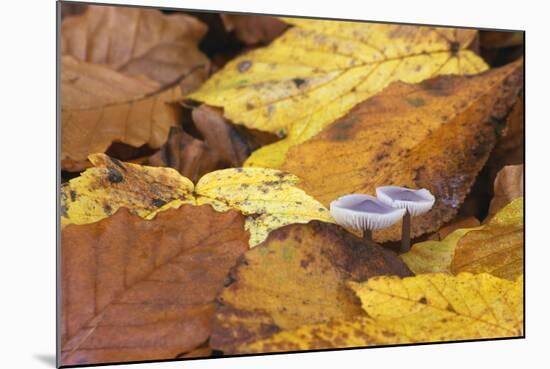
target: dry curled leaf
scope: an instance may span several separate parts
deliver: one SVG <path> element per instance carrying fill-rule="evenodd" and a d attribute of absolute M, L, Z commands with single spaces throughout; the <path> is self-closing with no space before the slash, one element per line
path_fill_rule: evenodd
<path fill-rule="evenodd" d="M 178 123 L 180 116 L 179 110 L 173 102 L 182 96 L 180 87 L 161 87 L 158 83 L 143 76 L 129 76 L 100 65 L 81 62 L 69 56 L 63 56 L 61 62 L 61 153 L 62 167 L 67 170 L 80 170 L 87 166 L 87 156 L 92 153 L 105 152 L 113 142 L 121 142 L 135 147 L 139 147 L 146 144 L 157 149 L 166 141 L 170 127 Z"/>
<path fill-rule="evenodd" d="M 334 319 L 346 319 L 363 314 L 356 300 L 344 284 L 345 280 L 363 281 L 375 275 L 390 275 L 409 276 L 410 272 L 394 253 L 375 244 L 365 242 L 336 225 L 313 221 L 305 225 L 295 224 L 273 231 L 265 242 L 245 254 L 230 275 L 231 285 L 224 290 L 219 300 L 221 305 L 217 310 L 210 344 L 213 348 L 229 353 L 239 352 L 238 345 L 267 337 L 282 330 L 291 330 L 305 324 L 324 322 Z"/>
<path fill-rule="evenodd" d="M 506 166 L 498 172 L 494 184 L 494 195 L 491 201 L 490 205 L 488 218 L 492 217 L 495 214 L 508 203 L 517 198 L 523 196 L 524 186 L 524 178 L 523 174 L 524 170 L 524 165 Z"/>
<path fill-rule="evenodd" d="M 458 229 L 441 241 L 431 241 L 421 242 L 413 245 L 410 251 L 399 256 L 415 274 L 438 272 L 457 274 L 461 272 L 482 273 L 488 273 L 498 277 L 513 280 L 523 273 L 524 224 L 523 217 L 523 197 L 520 197 L 509 204 L 497 213 L 486 225 L 479 227 Z"/>
<path fill-rule="evenodd" d="M 228 32 L 235 32 L 235 34 L 238 39 L 246 44 L 252 45 L 262 43 L 268 43 L 283 33 L 288 26 L 288 24 L 274 17 L 259 15 L 219 14 L 222 20 L 225 28 Z"/>
<path fill-rule="evenodd" d="M 416 83 L 439 74 L 471 74 L 481 72 L 487 68 L 484 62 L 471 51 L 466 49 L 476 36 L 476 31 L 472 30 L 303 19 L 284 19 L 293 26 L 267 47 L 258 49 L 234 59 L 189 97 L 215 106 L 223 107 L 225 116 L 233 122 L 251 128 L 287 135 L 286 139 L 256 151 L 247 161 L 247 166 L 278 167 L 284 160 L 288 148 L 308 139 L 346 113 L 356 104 L 377 93 L 393 81 L 401 80 Z"/>
<path fill-rule="evenodd" d="M 486 162 L 496 140 L 494 121 L 506 117 L 522 86 L 522 60 L 510 65 L 475 76 L 442 76 L 414 85 L 396 82 L 376 96 L 356 106 L 346 115 L 314 137 L 290 150 L 281 169 L 299 176 L 302 187 L 311 195 L 325 205 L 343 195 L 354 193 L 374 193 L 377 186 L 393 185 L 429 189 L 436 199 L 435 205 L 430 212 L 414 218 L 412 222 L 412 236 L 418 236 L 435 230 L 454 217 L 479 172 Z M 374 238 L 380 241 L 397 240 L 401 238 L 401 223 L 374 233 Z"/>
<path fill-rule="evenodd" d="M 198 44 L 207 31 L 206 26 L 194 17 L 184 14 L 164 15 L 160 10 L 128 7 L 94 5 L 90 5 L 83 14 L 64 19 L 61 28 L 61 54 L 70 55 L 83 62 L 106 65 L 117 71 L 129 75 L 144 75 L 164 86 L 178 81 L 182 76 L 191 74 L 194 69 L 201 69 L 189 78 L 185 79 L 181 85 L 183 93 L 189 92 L 198 86 L 207 76 L 209 60 L 198 50 Z"/>
<path fill-rule="evenodd" d="M 306 223 L 314 218 L 329 222 L 333 221 L 327 209 L 297 186 L 298 177 L 276 170 L 260 168 L 238 168 L 215 171 L 203 176 L 196 185 L 173 169 L 142 166 L 137 164 L 123 163 L 104 154 L 90 155 L 90 160 L 96 167 L 87 169 L 81 176 L 71 180 L 62 187 L 62 224 L 80 224 L 92 223 L 109 216 L 121 207 L 126 207 L 133 213 L 148 219 L 169 208 L 176 208 L 184 204 L 211 204 L 218 212 L 236 208 L 246 216 L 246 228 L 250 233 L 250 245 L 253 246 L 263 241 L 272 230 L 293 223 Z"/>
<path fill-rule="evenodd" d="M 211 317 L 214 311 L 214 299 L 221 290 L 227 273 L 239 256 L 248 248 L 247 235 L 243 228 L 244 219 L 237 211 L 219 213 L 206 206 L 197 207 L 187 205 L 158 215 L 154 220 L 146 221 L 122 208 L 111 217 L 92 224 L 66 226 L 62 232 L 61 267 L 62 294 L 61 315 L 61 364 L 66 365 L 94 364 L 112 362 L 169 359 L 197 348 L 207 340 L 211 331 Z"/>

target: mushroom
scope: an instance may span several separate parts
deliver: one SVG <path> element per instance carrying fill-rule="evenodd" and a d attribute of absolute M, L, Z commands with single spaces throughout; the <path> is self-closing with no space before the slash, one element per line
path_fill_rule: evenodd
<path fill-rule="evenodd" d="M 333 217 L 340 225 L 363 231 L 363 238 L 368 241 L 372 241 L 372 231 L 374 230 L 386 228 L 398 222 L 404 215 L 406 209 L 398 209 L 387 205 L 375 197 L 364 194 L 351 194 L 339 198 L 330 204 L 330 212 Z"/>
<path fill-rule="evenodd" d="M 402 233 L 401 252 L 409 251 L 411 239 L 411 216 L 415 216 L 423 214 L 429 211 L 432 207 L 435 201 L 435 197 L 426 189 L 420 189 L 416 190 L 397 186 L 384 186 L 376 188 L 376 193 L 379 200 L 392 207 L 397 208 L 406 209 L 402 225 Z"/>

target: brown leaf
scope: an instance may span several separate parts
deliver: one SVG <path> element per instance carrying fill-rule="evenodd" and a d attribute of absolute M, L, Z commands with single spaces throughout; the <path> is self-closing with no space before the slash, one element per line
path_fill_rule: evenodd
<path fill-rule="evenodd" d="M 453 218 L 489 155 L 496 141 L 494 122 L 505 117 L 518 96 L 523 80 L 523 61 L 518 62 L 471 77 L 448 76 L 440 77 L 415 85 L 399 82 L 391 85 L 378 95 L 355 106 L 349 113 L 309 140 L 291 149 L 281 169 L 301 177 L 302 188 L 325 205 L 340 196 L 352 193 L 374 193 L 376 187 L 384 185 L 395 185 L 413 188 L 427 188 L 435 195 L 436 202 L 432 210 L 424 215 L 415 217 L 412 222 L 412 235 L 417 236 L 437 229 L 443 224 Z M 375 239 L 382 241 L 397 240 L 401 238 L 401 223 L 375 233 Z"/>
<path fill-rule="evenodd" d="M 147 144 L 151 147 L 158 148 L 166 141 L 170 127 L 177 124 L 180 115 L 177 107 L 170 102 L 182 97 L 180 87 L 162 87 L 156 82 L 142 76 L 134 77 L 117 72 L 105 66 L 81 62 L 69 56 L 63 56 L 61 62 L 61 124 L 62 134 L 61 157 L 63 170 L 78 170 L 88 166 L 87 158 L 90 153 L 105 152 L 112 143 L 116 141 L 137 147 Z"/>
<path fill-rule="evenodd" d="M 207 31 L 206 26 L 193 17 L 183 14 L 164 15 L 158 10 L 129 7 L 91 5 L 83 14 L 64 19 L 61 29 L 61 52 L 86 62 L 106 65 L 122 73 L 134 75 L 144 75 L 164 86 L 175 82 L 185 75 L 192 75 L 183 80 L 181 85 L 183 93 L 188 93 L 200 84 L 207 77 L 208 59 L 198 50 L 198 44 Z M 201 69 L 196 73 L 190 74 L 196 69 Z"/>
<path fill-rule="evenodd" d="M 223 291 L 220 298 L 221 305 L 215 316 L 210 343 L 211 347 L 231 354 L 242 343 L 267 337 L 281 330 L 290 330 L 306 324 L 328 321 L 332 319 L 346 319 L 362 314 L 359 303 L 343 283 L 347 280 L 363 281 L 375 275 L 391 275 L 408 276 L 412 273 L 394 253 L 375 244 L 365 242 L 336 225 L 315 221 L 302 225 L 290 225 L 271 232 L 266 241 L 252 249 L 243 256 L 229 277 L 230 286 Z"/>
<path fill-rule="evenodd" d="M 219 156 L 216 150 L 203 141 L 195 138 L 183 131 L 182 127 L 172 127 L 167 143 L 162 146 L 160 150 L 149 158 L 147 164 L 155 166 L 167 166 L 175 169 L 195 183 L 205 174 L 216 170 L 219 166 Z"/>
<path fill-rule="evenodd" d="M 269 142 L 272 135 L 233 125 L 224 117 L 220 109 L 203 104 L 192 110 L 192 121 L 190 129 L 196 131 L 196 135 L 201 136 L 201 139 L 195 138 L 178 127 L 173 127 L 167 142 L 162 148 L 149 159 L 149 164 L 157 166 L 168 166 L 174 168 L 196 183 L 201 176 L 216 170 L 234 167 L 241 167 L 252 151 L 262 143 Z"/>
<path fill-rule="evenodd" d="M 513 200 L 523 195 L 524 189 L 523 183 L 524 181 L 523 171 L 524 173 L 524 165 L 515 165 L 513 166 L 506 166 L 497 174 L 494 185 L 494 196 L 491 202 L 487 219 L 489 219 L 497 213 L 501 209 Z"/>
<path fill-rule="evenodd" d="M 523 96 L 519 96 L 511 111 L 503 125 L 501 136 L 490 157 L 488 164 L 491 179 L 495 178 L 497 173 L 506 165 L 516 165 L 524 163 L 524 111 Z"/>
<path fill-rule="evenodd" d="M 111 217 L 92 224 L 66 226 L 62 232 L 61 275 L 62 290 L 61 343 L 61 364 L 66 365 L 175 358 L 178 354 L 191 351 L 205 342 L 210 334 L 210 318 L 214 311 L 214 298 L 221 290 L 228 270 L 248 247 L 248 236 L 244 229 L 244 218 L 236 211 L 218 213 L 208 206 L 186 206 L 167 210 L 148 222 L 122 208 Z"/>
<path fill-rule="evenodd" d="M 274 17 L 267 16 L 228 14 L 221 14 L 220 16 L 227 31 L 231 32 L 234 31 L 238 39 L 245 43 L 250 45 L 253 44 L 268 43 L 283 33 L 287 29 L 289 25 L 282 21 Z"/>

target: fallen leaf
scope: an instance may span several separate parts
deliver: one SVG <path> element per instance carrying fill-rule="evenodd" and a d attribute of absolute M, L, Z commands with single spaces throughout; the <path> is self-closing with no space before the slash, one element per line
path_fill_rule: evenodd
<path fill-rule="evenodd" d="M 156 168 L 121 162 L 104 154 L 90 155 L 89 160 L 94 166 L 62 186 L 62 224 L 86 224 L 96 222 L 113 214 L 121 207 L 126 207 L 133 213 L 143 218 L 166 204 L 176 199 L 183 203 L 194 204 L 193 190 L 195 185 L 172 168 Z"/>
<path fill-rule="evenodd" d="M 489 273 L 497 277 L 514 280 L 517 276 L 523 273 L 523 250 L 524 244 L 523 197 L 520 197 L 509 204 L 497 213 L 491 221 L 481 227 L 458 229 L 441 241 L 428 241 L 414 244 L 409 252 L 400 255 L 401 258 L 415 274 L 438 272 L 457 274 L 462 272 L 481 273 Z"/>
<path fill-rule="evenodd" d="M 134 77 L 122 74 L 104 66 L 80 62 L 69 56 L 63 56 L 61 62 L 61 157 L 63 169 L 73 171 L 82 169 L 88 166 L 86 159 L 90 153 L 105 152 L 113 142 L 117 141 L 136 147 L 147 144 L 151 147 L 158 148 L 166 141 L 170 127 L 178 123 L 180 115 L 177 106 L 173 102 L 182 96 L 179 86 L 163 88 L 156 82 L 142 76 Z"/>
<path fill-rule="evenodd" d="M 305 324 L 324 322 L 334 319 L 345 319 L 362 314 L 359 304 L 343 283 L 347 280 L 363 281 L 373 276 L 386 274 L 404 276 L 410 276 L 410 272 L 394 253 L 372 243 L 367 243 L 334 224 L 313 221 L 305 225 L 295 224 L 273 231 L 265 242 L 246 253 L 238 263 L 229 276 L 231 284 L 225 288 L 219 299 L 220 305 L 217 310 L 210 342 L 211 347 L 227 354 L 237 352 L 238 345 L 267 337 L 282 330 L 291 330 Z"/>
<path fill-rule="evenodd" d="M 181 86 L 183 94 L 190 92 L 206 79 L 209 63 L 208 58 L 198 50 L 198 44 L 207 31 L 207 27 L 194 17 L 182 13 L 167 15 L 158 10 L 130 7 L 90 5 L 83 14 L 64 19 L 61 28 L 61 54 L 70 55 L 83 62 L 102 64 L 127 75 L 144 75 L 164 86 L 177 82 L 182 76 L 191 75 L 183 80 Z M 197 69 L 201 70 L 196 73 L 190 73 Z"/>
<path fill-rule="evenodd" d="M 271 231 L 288 224 L 297 223 L 306 223 L 313 219 L 333 222 L 328 210 L 298 187 L 298 177 L 277 170 L 260 168 L 235 168 L 216 171 L 203 176 L 196 185 L 173 169 L 142 166 L 128 163 L 123 163 L 104 154 L 94 154 L 89 157 L 95 167 L 87 169 L 81 176 L 71 180 L 62 187 L 62 224 L 83 224 L 92 223 L 109 216 L 121 207 L 126 207 L 133 213 L 148 219 L 167 209 L 176 208 L 184 204 L 211 204 L 218 212 L 236 208 L 246 216 L 246 228 L 250 233 L 250 245 L 254 246 L 264 240 Z"/>
<path fill-rule="evenodd" d="M 219 156 L 214 148 L 210 147 L 207 143 L 192 136 L 187 133 L 180 127 L 172 127 L 167 142 L 154 154 L 148 158 L 145 164 L 157 167 L 170 167 L 175 169 L 180 173 L 195 183 L 201 176 L 215 170 L 219 167 Z"/>
<path fill-rule="evenodd" d="M 401 279 L 394 277 L 375 277 L 364 283 L 349 283 L 361 299 L 368 317 L 357 317 L 347 320 L 335 320 L 324 323 L 304 325 L 296 329 L 277 333 L 268 338 L 239 345 L 238 353 L 257 353 L 312 350 L 428 342 L 450 341 L 519 336 L 523 335 L 523 277 L 519 278 L 515 283 L 499 279 L 486 274 L 476 276 L 464 273 L 456 277 L 439 274 L 431 274 Z"/>
<path fill-rule="evenodd" d="M 243 230 L 244 218 L 236 210 L 220 214 L 207 206 L 197 207 L 189 205 L 159 214 L 154 220 L 146 221 L 122 208 L 115 215 L 92 224 L 67 226 L 63 229 L 61 243 L 61 288 L 62 294 L 61 315 L 61 365 L 94 364 L 112 362 L 168 359 L 197 348 L 207 340 L 211 332 L 211 318 L 214 311 L 214 300 L 223 287 L 227 272 L 247 248 L 247 234 Z"/>
<path fill-rule="evenodd" d="M 395 334 L 415 342 L 430 342 L 523 336 L 523 275 L 519 276 L 515 281 L 509 281 L 486 274 L 473 275 L 469 273 L 463 273 L 453 276 L 441 273 L 419 275 L 407 278 L 389 277 L 385 276 L 373 278 L 364 283 L 348 282 L 350 286 L 361 300 L 363 309 L 374 321 L 378 327 L 382 327 Z"/>
<path fill-rule="evenodd" d="M 475 76 L 443 76 L 414 85 L 396 82 L 376 96 L 356 106 L 346 115 L 314 137 L 290 150 L 281 169 L 298 176 L 305 191 L 325 205 L 343 195 L 355 193 L 374 193 L 377 186 L 392 185 L 428 189 L 437 199 L 431 211 L 412 220 L 412 236 L 419 236 L 435 230 L 454 217 L 479 172 L 486 162 L 496 140 L 494 121 L 505 116 L 517 97 L 523 83 L 522 60 L 510 65 Z M 401 239 L 401 221 L 392 227 L 374 232 L 374 238 L 380 242 Z"/>
<path fill-rule="evenodd" d="M 524 178 L 523 174 L 524 170 L 524 165 L 506 166 L 498 172 L 494 184 L 494 195 L 491 201 L 488 218 L 492 217 L 495 214 L 508 203 L 517 198 L 523 196 L 524 186 Z"/>
<path fill-rule="evenodd" d="M 167 105 L 198 87 L 207 77 L 209 66 L 208 58 L 198 50 L 198 43 L 206 32 L 206 26 L 196 19 L 185 14 L 164 15 L 159 10 L 91 5 L 81 14 L 65 18 L 62 23 L 60 44 L 63 57 L 61 70 L 62 120 L 62 166 L 64 170 L 79 171 L 91 165 L 85 158 L 91 153 L 106 152 L 111 144 L 118 142 L 137 148 L 146 145 L 154 149 L 159 148 L 166 141 L 170 127 L 178 123 L 180 116 L 178 107 Z"/>
<path fill-rule="evenodd" d="M 229 32 L 235 32 L 236 37 L 241 41 L 247 44 L 251 45 L 263 43 L 268 43 L 283 33 L 288 28 L 288 24 L 274 17 L 258 15 L 220 14 L 222 20 L 225 28 Z"/>
<path fill-rule="evenodd" d="M 288 136 L 286 139 L 256 151 L 247 161 L 246 165 L 277 168 L 283 163 L 288 148 L 305 141 L 345 114 L 356 104 L 379 92 L 393 81 L 401 80 L 416 83 L 439 74 L 471 74 L 481 72 L 487 68 L 484 62 L 471 51 L 466 49 L 478 33 L 473 30 L 304 19 L 284 19 L 293 26 L 267 47 L 255 50 L 232 60 L 189 97 L 224 109 L 224 115 L 235 124 Z"/>

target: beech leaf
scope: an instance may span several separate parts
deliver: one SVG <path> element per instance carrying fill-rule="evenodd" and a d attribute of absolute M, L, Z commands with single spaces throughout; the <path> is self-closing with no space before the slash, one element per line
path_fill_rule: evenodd
<path fill-rule="evenodd" d="M 206 206 L 186 206 L 158 214 L 155 219 L 146 221 L 122 208 L 112 216 L 92 224 L 67 226 L 62 230 L 61 270 L 62 292 L 61 314 L 61 365 L 76 365 L 128 361 L 169 359 L 198 348 L 208 339 L 211 331 L 210 319 L 214 311 L 214 299 L 223 287 L 226 275 L 237 259 L 247 248 L 247 235 L 243 228 L 244 218 L 237 211 L 217 212 Z"/>
<path fill-rule="evenodd" d="M 399 256 L 415 274 L 437 272 L 443 272 L 457 274 L 461 272 L 482 273 L 488 273 L 498 277 L 513 280 L 523 273 L 524 224 L 523 219 L 523 197 L 520 197 L 509 204 L 497 213 L 486 225 L 473 228 L 465 228 L 456 230 L 441 241 L 425 241 L 413 245 L 410 251 Z"/>
<path fill-rule="evenodd" d="M 450 341 L 523 336 L 523 276 L 519 277 L 515 282 L 499 279 L 486 274 L 474 275 L 463 273 L 456 276 L 450 276 L 443 274 L 428 274 L 401 279 L 397 277 L 374 277 L 363 283 L 349 282 L 350 287 L 356 292 L 368 317 L 360 316 L 345 320 L 338 319 L 323 323 L 303 325 L 296 329 L 276 333 L 270 337 L 241 344 L 238 349 L 238 353 L 248 353 L 327 349 L 413 343 Z"/>
<path fill-rule="evenodd" d="M 410 276 L 410 272 L 394 253 L 373 243 L 367 243 L 336 225 L 315 221 L 305 224 L 294 224 L 272 231 L 266 241 L 245 254 L 228 277 L 232 283 L 224 290 L 219 299 L 221 306 L 217 309 L 210 346 L 226 353 L 239 352 L 238 345 L 268 337 L 282 330 L 290 330 L 305 324 L 324 322 L 334 319 L 346 319 L 363 314 L 355 298 L 343 283 L 348 279 L 362 281 L 377 275 L 389 275 Z"/>
<path fill-rule="evenodd" d="M 428 189 L 436 198 L 435 204 L 428 213 L 413 218 L 411 235 L 415 237 L 436 230 L 454 217 L 478 174 L 486 162 L 496 140 L 494 121 L 505 117 L 522 88 L 522 61 L 475 76 L 443 76 L 414 85 L 396 82 L 376 96 L 356 106 L 346 115 L 314 137 L 290 150 L 281 169 L 298 176 L 305 191 L 325 205 L 341 196 L 356 193 L 374 194 L 377 187 L 390 185 Z M 374 232 L 374 239 L 380 242 L 401 239 L 401 221 L 392 227 Z"/>

